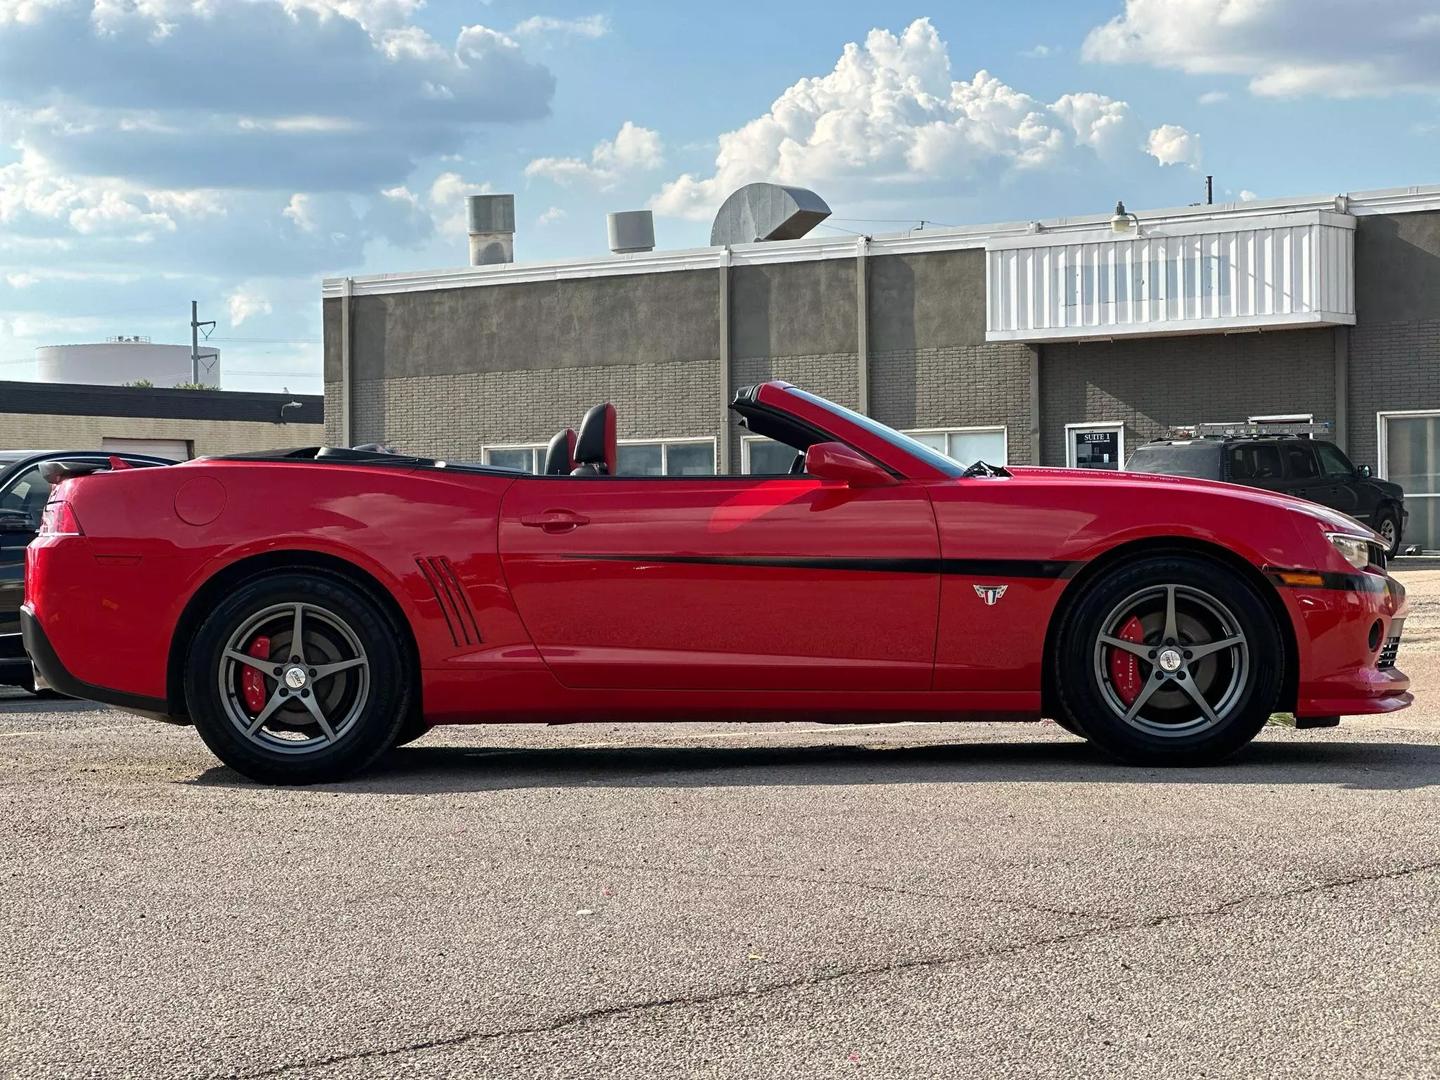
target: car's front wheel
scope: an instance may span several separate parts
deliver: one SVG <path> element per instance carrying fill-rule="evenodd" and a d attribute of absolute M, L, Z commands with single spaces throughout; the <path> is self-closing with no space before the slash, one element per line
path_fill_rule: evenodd
<path fill-rule="evenodd" d="M 185 676 L 188 710 L 202 739 L 225 764 L 252 779 L 265 783 L 302 784 L 341 780 L 365 768 L 394 743 L 406 717 L 411 714 L 412 678 L 397 628 L 387 614 L 367 593 L 341 578 L 316 572 L 278 572 L 247 581 L 220 602 L 199 628 L 190 648 Z"/>
<path fill-rule="evenodd" d="M 1068 614 L 1053 663 L 1060 705 L 1068 718 L 1095 744 L 1122 760 L 1156 764 L 1192 765 L 1217 761 L 1249 742 L 1263 727 L 1279 700 L 1285 668 L 1284 642 L 1270 608 L 1250 584 L 1233 571 L 1202 558 L 1178 555 L 1145 558 L 1112 570 L 1090 583 Z"/>

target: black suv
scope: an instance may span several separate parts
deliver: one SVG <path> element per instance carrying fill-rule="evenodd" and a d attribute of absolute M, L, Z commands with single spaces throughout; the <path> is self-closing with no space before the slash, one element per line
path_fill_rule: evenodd
<path fill-rule="evenodd" d="M 1385 538 L 1390 556 L 1399 553 L 1407 516 L 1400 485 L 1372 477 L 1369 466 L 1356 467 L 1334 443 L 1299 435 L 1261 435 L 1207 436 L 1181 440 L 1163 440 L 1140 446 L 1125 465 L 1128 471 L 1165 474 L 1224 481 L 1283 493 L 1329 506 L 1371 526 Z"/>
<path fill-rule="evenodd" d="M 39 474 L 39 463 L 49 460 L 108 461 L 112 454 L 95 451 L 42 451 L 0 450 L 0 685 L 14 685 L 34 690 L 31 667 L 20 637 L 19 610 L 22 599 L 25 549 L 37 532 L 51 486 Z M 143 454 L 120 452 L 113 455 L 133 466 L 173 464 L 170 460 Z"/>

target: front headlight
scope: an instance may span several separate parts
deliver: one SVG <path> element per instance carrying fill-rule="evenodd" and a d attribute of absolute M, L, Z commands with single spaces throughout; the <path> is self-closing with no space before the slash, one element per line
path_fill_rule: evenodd
<path fill-rule="evenodd" d="M 1350 565 L 1358 569 L 1365 569 L 1370 563 L 1369 549 L 1369 543 L 1365 538 L 1333 533 L 1328 535 L 1331 542 Z"/>

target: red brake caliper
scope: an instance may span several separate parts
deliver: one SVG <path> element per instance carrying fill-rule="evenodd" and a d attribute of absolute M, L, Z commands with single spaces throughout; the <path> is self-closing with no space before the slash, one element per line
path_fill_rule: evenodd
<path fill-rule="evenodd" d="M 245 705 L 252 715 L 258 715 L 265 706 L 267 698 L 263 673 L 247 665 L 242 673 L 242 689 Z M 271 644 L 270 637 L 261 635 L 255 638 L 246 649 L 248 655 L 261 659 L 269 659 Z"/>
<path fill-rule="evenodd" d="M 1117 693 L 1126 705 L 1132 705 L 1139 693 L 1142 683 L 1138 658 L 1132 653 L 1112 647 L 1109 662 L 1110 677 Z M 1138 617 L 1132 615 L 1122 627 L 1117 636 L 1124 640 L 1137 643 L 1144 643 L 1143 627 Z"/>

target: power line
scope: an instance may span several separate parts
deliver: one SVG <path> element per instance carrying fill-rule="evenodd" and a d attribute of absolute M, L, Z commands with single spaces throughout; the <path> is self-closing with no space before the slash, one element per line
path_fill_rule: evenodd
<path fill-rule="evenodd" d="M 207 339 L 214 342 L 280 344 L 324 344 L 320 339 L 285 339 L 215 336 Z"/>
<path fill-rule="evenodd" d="M 877 223 L 908 224 L 917 223 L 922 228 L 927 225 L 935 225 L 947 228 L 958 228 L 956 226 L 930 219 L 912 217 L 900 219 L 892 218 L 847 218 L 843 217 L 837 218 L 832 217 L 830 220 L 860 223 Z"/>

